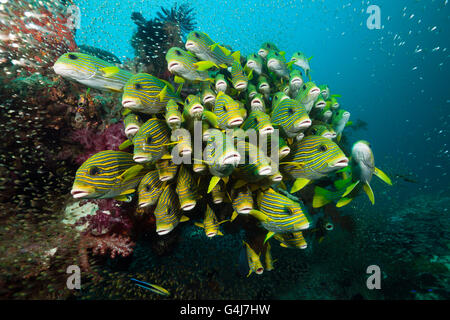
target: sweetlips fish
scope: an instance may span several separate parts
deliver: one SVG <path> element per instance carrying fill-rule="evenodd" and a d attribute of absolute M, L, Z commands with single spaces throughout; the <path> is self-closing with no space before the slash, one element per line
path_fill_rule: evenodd
<path fill-rule="evenodd" d="M 232 191 L 231 195 L 232 199 L 232 206 L 234 210 L 237 214 L 249 214 L 250 210 L 254 209 L 254 204 L 253 200 L 252 193 L 248 186 L 243 186 L 245 187 L 237 188 L 233 188 Z M 231 219 L 234 220 L 235 216 Z"/>
<path fill-rule="evenodd" d="M 330 191 L 316 186 L 313 202 L 313 207 L 320 207 L 332 201 L 339 200 L 336 206 L 341 207 L 346 205 L 352 201 L 363 189 L 372 203 L 374 205 L 374 195 L 370 186 L 370 182 L 374 174 L 387 184 L 392 185 L 390 178 L 382 171 L 375 167 L 374 158 L 370 145 L 367 141 L 361 140 L 354 143 L 352 150 L 352 155 L 350 165 L 347 170 L 350 174 L 345 177 L 341 180 L 336 181 L 335 184 L 338 189 L 337 191 Z"/>
<path fill-rule="evenodd" d="M 185 121 L 189 119 L 190 120 L 201 120 L 202 118 L 203 113 L 204 109 L 203 105 L 201 104 L 201 100 L 199 96 L 190 94 L 185 100 L 184 106 L 183 109 L 183 117 Z"/>
<path fill-rule="evenodd" d="M 321 91 L 321 93 L 324 99 L 327 100 L 328 100 L 329 97 L 330 99 L 330 90 L 328 86 L 329 85 L 320 85 L 318 86 Z"/>
<path fill-rule="evenodd" d="M 157 170 L 159 176 L 159 180 L 162 181 L 168 181 L 174 179 L 178 171 L 179 166 L 175 164 L 169 159 L 161 159 L 155 163 L 155 166 Z"/>
<path fill-rule="evenodd" d="M 234 61 L 231 68 L 231 81 L 233 86 L 237 91 L 242 92 L 240 91 L 245 91 L 247 88 L 249 78 L 242 67 L 240 63 L 241 62 Z"/>
<path fill-rule="evenodd" d="M 259 146 L 250 143 L 244 140 L 238 139 L 237 143 L 237 149 L 240 154 L 241 159 L 245 159 L 245 163 L 237 165 L 236 176 L 241 180 L 245 182 L 255 182 L 261 180 L 266 176 L 274 174 L 270 159 L 264 153 Z"/>
<path fill-rule="evenodd" d="M 259 55 L 255 54 L 251 54 L 247 56 L 247 58 L 246 67 L 251 70 L 258 75 L 259 75 L 262 73 L 263 65 L 263 61 L 261 57 Z"/>
<path fill-rule="evenodd" d="M 215 78 L 215 88 L 217 92 L 217 93 L 222 92 L 224 92 L 225 93 L 228 87 L 228 84 L 223 74 L 218 73 Z"/>
<path fill-rule="evenodd" d="M 220 45 L 216 43 L 205 33 L 198 31 L 193 31 L 188 34 L 186 39 L 185 48 L 196 56 L 201 60 L 205 62 L 212 62 L 216 65 L 222 68 L 232 65 L 233 61 L 239 61 L 240 53 L 237 51 L 233 53 L 225 47 Z"/>
<path fill-rule="evenodd" d="M 110 63 L 94 56 L 77 52 L 70 52 L 64 54 L 58 58 L 53 67 L 55 73 L 65 78 L 76 81 L 91 88 L 107 91 L 118 92 L 122 92 L 123 88 L 126 83 L 133 75 L 131 72 L 121 69 Z"/>
<path fill-rule="evenodd" d="M 143 208 L 154 205 L 156 204 L 162 192 L 166 185 L 164 182 L 159 179 L 158 170 L 154 170 L 147 173 L 141 180 L 137 189 L 138 193 L 138 207 Z"/>
<path fill-rule="evenodd" d="M 149 114 L 158 113 L 164 111 L 169 100 L 173 99 L 177 102 L 183 102 L 174 91 L 173 87 L 170 83 L 166 81 L 145 73 L 141 73 L 135 75 L 128 80 L 123 89 L 122 106 L 133 111 Z"/>
<path fill-rule="evenodd" d="M 142 125 L 143 124 L 138 115 L 133 113 L 128 113 L 124 118 L 123 122 L 124 124 L 124 132 L 128 139 L 132 139 Z"/>
<path fill-rule="evenodd" d="M 177 129 L 181 127 L 182 117 L 182 116 L 177 103 L 174 99 L 170 99 L 167 104 L 166 107 L 165 117 L 166 123 L 171 130 L 173 130 Z"/>
<path fill-rule="evenodd" d="M 272 107 L 271 119 L 273 124 L 278 125 L 282 129 L 282 133 L 288 138 L 293 138 L 299 135 L 311 125 L 311 120 L 308 115 L 304 107 L 297 101 L 293 99 L 287 98 L 277 103 L 273 109 Z"/>
<path fill-rule="evenodd" d="M 311 71 L 309 62 L 312 58 L 313 57 L 307 58 L 302 52 L 298 51 L 294 53 L 291 59 L 291 61 L 293 61 L 296 66 L 298 66 L 303 69 L 306 75 L 311 81 L 310 71 Z"/>
<path fill-rule="evenodd" d="M 86 160 L 77 170 L 71 192 L 72 196 L 76 199 L 99 199 L 112 198 L 122 201 L 127 201 L 131 195 L 135 193 L 135 189 L 146 172 L 143 166 L 135 163 L 132 154 L 120 151 L 114 151 L 111 150 L 98 152 Z"/>
<path fill-rule="evenodd" d="M 310 135 L 321 136 L 330 139 L 330 140 L 336 138 L 336 133 L 331 126 L 325 123 L 317 121 L 313 121 L 313 122 L 310 128 L 306 131 L 306 135 Z"/>
<path fill-rule="evenodd" d="M 318 97 L 314 103 L 313 106 L 313 108 L 317 110 L 317 109 L 320 110 L 326 107 L 327 104 L 326 101 L 323 96 L 321 92 Z"/>
<path fill-rule="evenodd" d="M 287 248 L 289 248 L 306 249 L 307 245 L 307 243 L 302 233 L 302 231 L 299 231 L 295 232 L 279 234 L 278 233 L 273 236 L 273 237 L 280 242 L 280 246 Z"/>
<path fill-rule="evenodd" d="M 201 100 L 203 104 L 204 105 L 210 107 L 214 105 L 215 104 L 216 94 L 211 88 L 210 85 L 210 83 L 204 81 L 201 94 Z"/>
<path fill-rule="evenodd" d="M 271 87 L 266 77 L 261 75 L 261 76 L 258 77 L 257 84 L 257 88 L 258 92 L 262 93 L 262 94 L 266 95 L 270 94 Z"/>
<path fill-rule="evenodd" d="M 257 110 L 265 113 L 266 111 L 266 107 L 265 100 L 263 95 L 259 93 L 256 93 L 253 97 L 250 102 L 250 108 L 252 111 L 256 111 Z"/>
<path fill-rule="evenodd" d="M 288 66 L 289 68 L 292 64 L 293 63 L 287 64 L 286 65 L 286 60 L 283 55 L 276 51 L 270 51 L 267 55 L 266 60 L 267 58 L 267 68 L 274 73 L 279 77 L 286 79 L 289 79 L 289 71 Z"/>
<path fill-rule="evenodd" d="M 347 166 L 349 161 L 341 149 L 331 140 L 321 136 L 306 136 L 300 141 L 295 142 L 289 155 L 284 162 L 280 162 L 281 171 L 286 174 L 296 179 L 290 193 L 298 191 L 308 184 L 312 180 L 320 179 L 330 174 Z"/>
<path fill-rule="evenodd" d="M 274 128 L 271 122 L 270 116 L 264 112 L 259 110 L 255 110 L 251 112 L 250 113 L 244 122 L 241 127 L 244 130 L 253 129 L 257 131 L 258 131 L 259 135 L 263 135 L 262 136 L 266 135 L 271 134 L 274 132 Z"/>
<path fill-rule="evenodd" d="M 284 92 L 278 92 L 274 94 L 272 98 L 271 110 L 274 110 L 280 102 L 286 99 L 287 99 L 291 98 Z"/>
<path fill-rule="evenodd" d="M 257 200 L 257 206 L 260 210 L 251 210 L 250 214 L 259 220 L 264 228 L 269 231 L 265 240 L 266 241 L 276 233 L 285 233 L 303 230 L 309 228 L 310 224 L 305 214 L 305 210 L 303 206 L 300 202 L 296 202 L 271 188 L 264 191 L 258 191 Z"/>
<path fill-rule="evenodd" d="M 227 129 L 236 128 L 240 126 L 243 122 L 246 111 L 239 103 L 229 96 L 221 91 L 217 94 L 214 108 L 213 106 L 212 112 L 206 111 L 204 113 L 206 119 L 210 122 L 213 127 L 217 127 L 221 129 Z"/>
<path fill-rule="evenodd" d="M 340 95 L 331 95 L 330 99 L 329 97 L 330 102 L 330 106 L 332 110 L 334 110 L 338 108 L 339 108 L 340 105 L 338 101 L 337 100 L 338 97 L 340 97 Z"/>
<path fill-rule="evenodd" d="M 217 235 L 219 235 L 223 236 L 223 233 L 219 230 L 219 225 L 223 223 L 228 222 L 228 220 L 223 220 L 225 221 L 218 222 L 215 214 L 208 204 L 206 206 L 205 216 L 203 222 L 204 223 L 195 222 L 195 225 L 205 230 L 205 233 L 208 238 L 211 238 Z"/>
<path fill-rule="evenodd" d="M 311 82 L 304 83 L 302 87 L 300 88 L 299 92 L 295 98 L 295 100 L 296 100 L 305 106 L 306 111 L 309 113 L 311 110 L 314 104 L 320 93 L 320 89 L 314 83 L 310 81 Z"/>
<path fill-rule="evenodd" d="M 331 125 L 335 131 L 337 135 L 337 141 L 339 142 L 341 138 L 343 130 L 347 124 L 350 117 L 350 113 L 347 111 L 342 109 L 338 109 L 340 110 L 335 111 L 331 119 Z"/>
<path fill-rule="evenodd" d="M 193 151 L 191 138 L 191 134 L 187 130 L 181 129 L 179 130 L 173 130 L 171 136 L 171 141 L 174 141 L 170 144 L 175 144 L 175 145 L 171 151 L 171 156 L 174 157 L 185 158 L 189 157 L 192 153 Z M 175 161 L 177 163 L 182 160 L 179 160 Z"/>
<path fill-rule="evenodd" d="M 184 211 L 188 211 L 193 209 L 196 205 L 197 201 L 200 197 L 198 193 L 198 189 L 193 176 L 190 170 L 189 171 L 185 165 L 181 165 L 178 174 L 177 179 L 176 190 L 175 190 L 178 196 L 180 204 L 180 208 Z"/>
<path fill-rule="evenodd" d="M 140 128 L 132 140 L 134 147 L 134 154 L 133 158 L 135 162 L 143 163 L 145 162 L 154 163 L 162 158 L 163 155 L 167 153 L 167 146 L 169 142 L 169 129 L 164 120 L 160 120 L 155 118 L 149 118 Z"/>
<path fill-rule="evenodd" d="M 276 45 L 270 42 L 264 42 L 261 46 L 260 51 L 259 49 L 258 54 L 261 58 L 266 59 L 270 51 L 274 51 L 279 52 L 279 51 Z"/>
<path fill-rule="evenodd" d="M 209 129 L 210 133 L 203 153 L 204 155 L 204 161 L 208 166 L 210 172 L 213 176 L 209 184 L 208 193 L 213 189 L 222 178 L 225 178 L 224 182 L 227 182 L 229 177 L 240 161 L 241 157 L 234 145 L 232 137 L 216 129 Z"/>
<path fill-rule="evenodd" d="M 180 204 L 177 196 L 175 192 L 168 184 L 164 189 L 159 198 L 154 213 L 155 218 L 156 222 L 156 231 L 158 235 L 164 235 L 169 233 L 181 222 L 187 221 L 190 219 L 181 214 Z"/>
<path fill-rule="evenodd" d="M 289 77 L 289 95 L 294 98 L 296 97 L 300 89 L 303 85 L 304 81 L 302 75 L 300 71 L 296 69 L 295 69 L 290 72 Z"/>
<path fill-rule="evenodd" d="M 218 204 L 222 203 L 225 199 L 226 195 L 224 182 L 221 179 L 213 188 L 211 191 L 211 196 L 214 204 Z"/>
<path fill-rule="evenodd" d="M 251 248 L 249 244 L 243 241 L 244 248 L 241 250 L 239 262 L 239 269 L 242 274 L 247 274 L 247 278 L 254 272 L 259 275 L 263 273 L 264 268 L 260 260 L 260 253 L 259 255 Z"/>
<path fill-rule="evenodd" d="M 324 108 L 320 109 L 313 109 L 312 112 L 316 119 L 321 121 L 324 123 L 328 123 L 331 119 L 333 115 L 333 113 L 328 102 Z"/>
<path fill-rule="evenodd" d="M 213 80 L 210 76 L 207 70 L 204 70 L 200 67 L 198 59 L 189 52 L 177 47 L 171 47 L 167 52 L 165 57 L 167 62 L 169 72 L 175 75 L 174 81 L 177 83 L 183 83 L 187 80 L 192 81 L 208 81 L 213 82 Z"/>
<path fill-rule="evenodd" d="M 258 92 L 255 85 L 251 83 L 249 83 L 247 89 L 247 98 L 250 102 Z"/>

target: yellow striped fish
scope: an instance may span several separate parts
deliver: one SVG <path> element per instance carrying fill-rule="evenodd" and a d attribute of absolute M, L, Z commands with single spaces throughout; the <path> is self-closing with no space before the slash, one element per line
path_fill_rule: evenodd
<path fill-rule="evenodd" d="M 247 275 L 248 278 L 250 276 L 252 272 L 254 272 L 259 275 L 263 273 L 264 269 L 264 268 L 260 260 L 260 254 L 258 255 L 249 245 L 249 244 L 244 241 L 243 242 L 243 243 L 246 249 L 247 257 L 248 269 L 249 267 L 249 272 Z"/>
<path fill-rule="evenodd" d="M 123 88 L 126 83 L 133 75 L 132 73 L 125 70 L 120 69 L 114 65 L 97 57 L 77 52 L 64 53 L 60 58 L 58 58 L 53 67 L 55 73 L 67 79 L 74 80 L 91 88 L 108 91 L 117 92 L 122 92 Z"/>
<path fill-rule="evenodd" d="M 170 99 L 167 104 L 166 107 L 165 119 L 167 124 L 172 131 L 181 127 L 182 116 L 177 103 L 174 99 Z"/>
<path fill-rule="evenodd" d="M 241 65 L 239 61 L 234 61 L 231 68 L 231 81 L 234 88 L 239 92 L 244 91 L 247 89 L 248 81 L 249 79 Z"/>
<path fill-rule="evenodd" d="M 257 110 L 252 110 L 244 122 L 241 127 L 243 130 L 247 130 L 251 128 L 258 131 L 260 135 L 266 135 L 271 134 L 274 132 L 274 128 L 271 122 L 270 116 L 268 115 L 264 112 Z"/>
<path fill-rule="evenodd" d="M 223 74 L 218 73 L 215 78 L 214 82 L 215 84 L 215 88 L 217 93 L 221 91 L 222 92 L 226 92 L 226 91 L 228 87 L 228 83 Z"/>
<path fill-rule="evenodd" d="M 158 171 L 154 170 L 147 173 L 141 180 L 137 189 L 138 191 L 138 206 L 141 208 L 154 205 L 156 204 L 165 186 L 165 185 L 159 178 Z"/>
<path fill-rule="evenodd" d="M 331 173 L 347 166 L 349 161 L 341 149 L 331 140 L 321 136 L 307 136 L 292 146 L 292 150 L 288 157 L 284 159 L 280 163 L 281 171 L 291 176 L 296 180 L 291 190 L 291 193 L 301 189 L 312 180 L 316 180 L 324 177 Z"/>
<path fill-rule="evenodd" d="M 304 107 L 299 103 L 295 100 L 288 98 L 281 100 L 272 110 L 271 119 L 273 124 L 279 125 L 285 135 L 289 138 L 293 138 L 297 136 L 311 125 L 311 121 Z"/>
<path fill-rule="evenodd" d="M 166 59 L 168 67 L 169 72 L 175 75 L 174 81 L 178 83 L 182 83 L 186 80 L 193 81 L 208 81 L 213 82 L 213 80 L 210 76 L 208 72 L 203 70 L 199 70 L 198 60 L 189 52 L 177 47 L 171 47 L 166 54 Z"/>
<path fill-rule="evenodd" d="M 176 176 L 178 169 L 179 166 L 174 164 L 170 159 L 163 159 L 156 162 L 155 165 L 157 169 L 159 176 L 159 180 L 162 181 L 167 181 L 172 180 Z"/>
<path fill-rule="evenodd" d="M 235 212 L 239 214 L 249 214 L 252 209 L 254 208 L 254 204 L 251 190 L 250 190 L 247 185 L 246 187 L 242 187 L 238 189 L 233 189 L 231 194 L 232 198 L 232 206 Z"/>
<path fill-rule="evenodd" d="M 138 115 L 133 113 L 128 113 L 125 117 L 123 121 L 124 125 L 124 132 L 127 137 L 131 140 L 137 132 L 142 125 L 143 124 Z"/>
<path fill-rule="evenodd" d="M 203 223 L 196 222 L 195 225 L 204 229 L 205 233 L 208 238 L 211 238 L 217 235 L 221 235 L 222 237 L 223 233 L 219 230 L 219 225 L 223 223 L 229 221 L 227 220 L 223 220 L 225 221 L 218 222 L 215 214 L 208 204 L 207 203 L 206 208 L 205 217 Z"/>
<path fill-rule="evenodd" d="M 137 165 L 133 160 L 133 155 L 125 152 L 108 150 L 99 152 L 92 156 L 83 163 L 77 171 L 71 192 L 72 196 L 76 199 L 85 198 L 83 199 L 100 198 L 113 198 L 124 201 L 130 196 L 135 193 L 135 189 L 139 182 L 145 174 L 141 165 Z"/>
<path fill-rule="evenodd" d="M 302 204 L 292 200 L 270 188 L 265 191 L 259 191 L 257 198 L 257 205 L 260 210 L 251 210 L 250 213 L 260 220 L 263 227 L 270 232 L 266 239 L 271 237 L 275 233 L 283 233 L 299 231 L 309 228 L 310 224 L 304 213 L 304 209 Z"/>
<path fill-rule="evenodd" d="M 286 233 L 280 234 L 276 234 L 275 233 L 274 238 L 280 242 L 280 246 L 287 248 L 291 248 L 306 249 L 307 245 L 307 243 L 301 231 L 297 231 L 297 232 Z"/>
<path fill-rule="evenodd" d="M 188 211 L 193 209 L 196 205 L 197 201 L 199 198 L 198 190 L 193 176 L 190 170 L 185 166 L 181 164 L 177 177 L 176 192 L 178 196 L 181 209 L 184 211 Z"/>
<path fill-rule="evenodd" d="M 243 164 L 238 164 L 237 170 L 235 174 L 239 179 L 244 180 L 248 182 L 255 182 L 263 179 L 267 176 L 274 174 L 270 159 L 264 153 L 259 147 L 252 144 L 244 140 L 237 140 L 237 149 L 240 155 L 240 158 L 244 160 Z"/>
<path fill-rule="evenodd" d="M 178 102 L 182 102 L 175 92 L 173 87 L 169 82 L 165 81 L 146 73 L 139 73 L 130 78 L 123 88 L 122 106 L 131 110 L 147 114 L 152 114 L 159 113 L 164 111 L 169 100 L 173 99 Z"/>
<path fill-rule="evenodd" d="M 220 129 L 235 128 L 240 126 L 244 122 L 245 109 L 241 108 L 239 103 L 232 98 L 221 91 L 217 94 L 215 104 L 213 110 L 215 121 Z M 211 113 L 205 113 L 208 115 Z"/>
<path fill-rule="evenodd" d="M 168 184 L 164 189 L 159 198 L 157 205 L 155 209 L 154 214 L 156 221 L 156 232 L 160 235 L 164 235 L 169 233 L 181 222 L 189 220 L 187 217 L 181 215 L 180 205 L 177 196 L 175 192 Z"/>
<path fill-rule="evenodd" d="M 240 56 L 239 52 L 232 53 L 224 47 L 219 45 L 212 40 L 207 34 L 199 31 L 193 31 L 188 34 L 186 39 L 185 48 L 197 56 L 201 60 L 206 61 L 210 61 L 223 68 L 232 64 L 234 60 L 238 61 L 240 60 L 236 58 Z"/>
<path fill-rule="evenodd" d="M 250 110 L 253 111 L 260 111 L 264 113 L 265 113 L 268 111 L 266 105 L 264 97 L 261 93 L 255 93 L 251 99 L 250 104 Z"/>
<path fill-rule="evenodd" d="M 239 153 L 235 148 L 232 138 L 217 129 L 210 129 L 209 139 L 206 141 L 206 145 L 204 151 L 204 160 L 208 167 L 211 174 L 218 177 L 228 177 L 239 163 L 241 157 Z"/>
<path fill-rule="evenodd" d="M 133 136 L 132 142 L 134 145 L 134 161 L 141 163 L 147 162 L 154 163 L 160 159 L 163 155 L 167 153 L 167 145 L 169 142 L 169 130 L 165 122 L 165 121 L 153 118 L 151 118 L 144 123 L 134 137 Z"/>
<path fill-rule="evenodd" d="M 303 105 L 304 105 L 307 112 L 309 113 L 311 110 L 321 91 L 320 90 L 316 85 L 314 82 L 309 81 L 309 82 L 303 84 L 295 98 L 295 100 L 299 102 Z"/>
<path fill-rule="evenodd" d="M 224 183 L 223 181 L 219 181 L 213 188 L 211 192 L 211 196 L 213 201 L 213 203 L 218 204 L 223 202 L 226 196 Z"/>

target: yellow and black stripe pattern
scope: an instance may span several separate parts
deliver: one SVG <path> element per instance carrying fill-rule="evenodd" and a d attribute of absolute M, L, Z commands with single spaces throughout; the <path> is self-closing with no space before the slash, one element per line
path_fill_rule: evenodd
<path fill-rule="evenodd" d="M 249 188 L 247 187 L 242 187 L 242 188 L 232 192 L 232 206 L 235 211 L 239 214 L 248 214 L 249 212 L 248 208 L 249 209 L 253 209 L 253 205 L 254 205 L 252 194 Z"/>
<path fill-rule="evenodd" d="M 287 136 L 292 137 L 292 134 L 299 132 L 298 125 L 302 122 L 309 119 L 308 114 L 304 106 L 297 101 L 292 99 L 286 98 L 279 102 L 276 106 L 272 111 L 271 117 L 272 123 L 279 125 L 283 130 Z"/>
<path fill-rule="evenodd" d="M 137 164 L 133 160 L 133 155 L 129 153 L 118 151 L 106 150 L 108 151 L 102 151 L 92 156 L 83 163 L 77 171 L 73 187 L 75 189 L 89 189 L 95 191 L 89 195 L 89 198 L 113 198 L 126 190 L 134 189 L 145 173 L 140 173 L 133 178 L 124 181 L 117 178 L 128 169 Z"/>
<path fill-rule="evenodd" d="M 287 248 L 293 248 L 304 249 L 307 247 L 307 243 L 303 235 L 302 231 L 298 231 L 296 232 L 280 234 L 275 234 L 274 237 L 276 240 L 280 241 L 280 245 Z"/>
<path fill-rule="evenodd" d="M 154 215 L 156 220 L 156 229 L 157 233 L 161 234 L 165 234 L 171 231 L 177 226 L 180 221 L 180 206 L 177 195 L 170 185 L 167 185 L 164 189 L 160 196 L 156 207 L 154 211 Z"/>
<path fill-rule="evenodd" d="M 199 197 L 198 192 L 194 178 L 190 170 L 185 166 L 181 165 L 178 173 L 177 178 L 176 192 L 178 196 L 182 210 L 189 210 L 193 208 L 196 204 L 196 202 Z"/>
<path fill-rule="evenodd" d="M 268 216 L 270 220 L 262 223 L 267 230 L 279 233 L 295 232 L 309 227 L 309 223 L 301 204 L 296 202 L 277 192 L 270 188 L 263 192 L 261 190 L 256 201 L 261 212 Z"/>
<path fill-rule="evenodd" d="M 217 95 L 215 104 L 213 110 L 214 114 L 217 116 L 218 124 L 219 128 L 224 129 L 236 127 L 230 123 L 233 121 L 239 119 L 243 120 L 240 110 L 239 103 L 229 96 L 221 92 Z M 241 122 L 239 125 L 243 124 Z"/>
<path fill-rule="evenodd" d="M 164 182 L 160 181 L 159 178 L 158 172 L 155 170 L 149 172 L 144 176 L 139 184 L 138 189 L 138 195 L 139 199 L 138 201 L 140 208 L 148 205 L 154 205 L 157 201 L 163 190 L 165 186 Z"/>
<path fill-rule="evenodd" d="M 231 71 L 231 77 L 232 75 L 231 81 L 233 86 L 236 90 L 241 91 L 246 90 L 248 82 L 248 78 L 244 71 L 244 70 L 239 62 L 235 61 L 234 60 Z M 241 86 L 238 85 L 241 84 Z"/>
<path fill-rule="evenodd" d="M 300 141 L 295 143 L 289 156 L 286 160 L 287 164 L 282 166 L 282 169 L 287 172 L 295 178 L 303 177 L 311 180 L 320 178 L 335 170 L 331 166 L 338 161 L 346 158 L 345 155 L 338 145 L 329 139 L 319 136 L 306 136 Z M 298 165 L 291 164 L 293 162 L 298 163 Z"/>
<path fill-rule="evenodd" d="M 145 157 L 147 160 L 146 162 L 154 163 L 160 159 L 167 151 L 167 144 L 169 141 L 169 130 L 165 122 L 162 120 L 151 118 L 144 123 L 136 134 L 133 138 L 132 142 L 134 145 L 134 154 L 135 158 L 137 155 Z"/>

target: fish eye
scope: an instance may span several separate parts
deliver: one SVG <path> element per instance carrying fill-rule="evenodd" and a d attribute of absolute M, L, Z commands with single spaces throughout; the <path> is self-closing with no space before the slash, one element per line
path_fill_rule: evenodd
<path fill-rule="evenodd" d="M 178 56 L 181 56 L 182 55 L 180 51 L 179 50 L 175 50 L 175 54 Z"/>
<path fill-rule="evenodd" d="M 271 45 L 269 44 L 267 44 L 267 48 L 271 48 Z"/>
<path fill-rule="evenodd" d="M 326 145 L 323 145 L 319 146 L 319 151 L 324 152 L 328 149 Z"/>
<path fill-rule="evenodd" d="M 148 192 L 152 190 L 150 189 L 152 189 L 150 184 L 148 184 L 145 186 L 145 190 Z"/>
<path fill-rule="evenodd" d="M 199 33 L 195 32 L 194 35 L 195 37 L 199 38 L 199 36 L 200 38 Z"/>
<path fill-rule="evenodd" d="M 137 90 L 141 90 L 142 89 L 142 85 L 140 83 L 136 83 L 135 85 L 135 89 Z"/>
<path fill-rule="evenodd" d="M 89 173 L 91 176 L 95 176 L 99 174 L 100 173 L 100 169 L 98 167 L 94 166 L 95 167 L 90 168 Z"/>
<path fill-rule="evenodd" d="M 317 132 L 317 130 L 316 129 L 312 129 L 311 132 L 312 134 L 316 134 Z"/>
<path fill-rule="evenodd" d="M 148 136 L 146 139 L 146 143 L 149 144 L 153 143 L 152 142 L 152 136 Z"/>
<path fill-rule="evenodd" d="M 307 87 L 305 86 L 307 85 L 303 85 L 303 88 L 305 91 Z"/>
<path fill-rule="evenodd" d="M 258 124 L 259 123 L 258 118 L 255 117 L 254 122 L 255 120 L 255 124 Z"/>
<path fill-rule="evenodd" d="M 288 111 L 288 112 L 290 115 L 294 114 L 294 109 L 293 108 L 289 108 Z"/>
<path fill-rule="evenodd" d="M 79 58 L 74 54 L 70 54 L 69 53 L 68 58 L 72 60 L 76 60 Z"/>

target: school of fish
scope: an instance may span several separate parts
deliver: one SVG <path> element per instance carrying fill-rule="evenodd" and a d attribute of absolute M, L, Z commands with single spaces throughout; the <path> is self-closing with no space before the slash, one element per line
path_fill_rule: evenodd
<path fill-rule="evenodd" d="M 295 52 L 289 61 L 274 43 L 264 42 L 255 52 L 245 57 L 230 47 L 216 42 L 204 32 L 192 31 L 187 37 L 184 48 L 173 47 L 166 53 L 167 69 L 173 76 L 173 81 L 167 81 L 145 73 L 133 74 L 111 63 L 84 53 L 72 52 L 62 55 L 54 64 L 55 73 L 94 89 L 120 93 L 122 97 L 124 132 L 128 139 L 122 143 L 119 150 L 105 150 L 94 155 L 84 162 L 77 171 L 71 192 L 75 199 L 113 198 L 120 201 L 132 201 L 136 198 L 138 208 L 152 207 L 158 235 L 169 234 L 179 223 L 191 220 L 188 213 L 196 207 L 204 212 L 204 220 L 194 222 L 209 239 L 222 234 L 220 224 L 233 222 L 239 215 L 252 216 L 254 222 L 267 231 L 264 252 L 257 252 L 247 242 L 243 243 L 240 260 L 247 275 L 274 269 L 269 240 L 278 242 L 284 248 L 306 249 L 307 243 L 301 232 L 314 226 L 297 191 L 313 184 L 314 192 L 313 207 L 318 208 L 334 202 L 337 207 L 345 206 L 360 194 L 366 193 L 373 205 L 376 200 L 370 184 L 373 174 L 391 186 L 390 178 L 376 167 L 370 143 L 362 140 L 355 142 L 349 155 L 344 154 L 339 145 L 344 129 L 351 124 L 349 112 L 340 107 L 338 94 L 332 94 L 328 85 L 317 85 L 311 78 L 310 58 L 300 51 Z M 229 205 L 231 215 L 227 219 L 219 221 L 214 211 L 214 205 L 221 204 Z M 326 179 L 333 183 L 325 187 L 315 184 Z M 263 148 L 262 141 L 266 141 L 271 148 Z M 250 132 L 256 136 L 256 140 L 249 139 Z"/>

